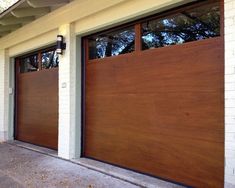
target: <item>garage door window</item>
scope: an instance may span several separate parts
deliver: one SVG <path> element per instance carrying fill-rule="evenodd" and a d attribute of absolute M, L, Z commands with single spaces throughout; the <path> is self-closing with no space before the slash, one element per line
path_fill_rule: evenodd
<path fill-rule="evenodd" d="M 155 15 L 151 17 L 129 24 L 132 26 L 127 26 L 123 28 L 114 28 L 109 31 L 103 32 L 86 37 L 86 47 L 88 52 L 87 56 L 89 60 L 98 59 L 125 54 L 137 51 L 174 45 L 216 37 L 220 36 L 220 1 L 216 0 L 209 0 L 207 1 L 202 1 L 198 3 L 180 8 L 179 9 Z"/>
<path fill-rule="evenodd" d="M 111 32 L 107 32 L 96 35 L 94 35 L 88 38 L 89 54 L 89 59 L 95 59 L 113 56 L 116 56 L 122 54 L 130 53 L 134 51 L 135 41 L 135 35 L 134 26 L 122 29 L 121 29 Z"/>
<path fill-rule="evenodd" d="M 38 70 L 38 55 L 36 54 L 34 54 L 32 55 L 21 59 L 20 66 L 20 72 L 22 73 L 29 72 L 33 72 Z"/>
<path fill-rule="evenodd" d="M 192 9 L 180 11 L 180 13 L 176 14 L 163 18 L 156 19 L 145 22 L 142 25 L 142 50 L 161 47 L 172 45 L 185 43 L 187 42 L 200 40 L 208 38 L 215 37 L 220 35 L 220 13 L 219 2 L 214 2 L 216 3 L 212 3 Z"/>
<path fill-rule="evenodd" d="M 54 51 L 56 50 L 51 50 L 49 51 L 43 52 L 42 55 L 42 69 L 49 69 L 51 68 L 58 67 L 59 62 L 58 60 L 58 56 L 56 52 Z"/>
<path fill-rule="evenodd" d="M 47 49 L 38 51 L 33 53 L 29 55 L 24 56 L 20 58 L 19 57 L 19 61 L 20 73 L 25 73 L 29 72 L 40 71 L 44 69 L 48 69 L 55 68 L 59 66 L 59 61 L 57 53 L 55 51 L 55 47 L 52 47 Z"/>

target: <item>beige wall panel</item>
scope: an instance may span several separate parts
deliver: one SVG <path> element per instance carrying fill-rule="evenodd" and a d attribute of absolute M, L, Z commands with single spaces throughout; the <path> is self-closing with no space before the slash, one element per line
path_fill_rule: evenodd
<path fill-rule="evenodd" d="M 12 46 L 14 47 L 9 48 L 9 56 L 12 57 L 26 53 L 27 53 L 36 49 L 44 47 L 50 45 L 54 43 L 55 45 L 56 41 L 56 37 L 58 33 L 58 29 L 54 30 L 39 36 L 31 39 L 19 44 Z"/>
<path fill-rule="evenodd" d="M 183 4 L 193 2 L 193 0 L 187 0 L 189 1 L 181 0 L 143 0 L 126 0 L 125 2 L 118 5 L 119 6 L 114 6 L 97 13 L 89 16 L 76 22 L 75 23 L 75 32 L 82 35 L 87 34 L 94 31 L 97 32 L 97 30 L 101 29 L 102 30 L 105 28 L 112 27 L 115 25 L 119 25 L 126 22 L 130 22 L 131 20 L 135 20 L 139 18 L 170 9 Z"/>

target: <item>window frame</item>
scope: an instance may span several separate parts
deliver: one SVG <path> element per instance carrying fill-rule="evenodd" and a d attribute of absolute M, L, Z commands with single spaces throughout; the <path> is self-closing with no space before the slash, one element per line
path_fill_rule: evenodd
<path fill-rule="evenodd" d="M 223 38 L 224 32 L 224 1 L 219 0 L 204 0 L 201 2 L 198 0 L 199 1 L 187 3 L 183 5 L 164 11 L 133 21 L 117 26 L 110 28 L 94 33 L 88 35 L 83 37 L 82 40 L 82 46 L 84 50 L 85 55 L 84 55 L 86 63 L 91 62 L 103 61 L 102 60 L 102 59 L 119 57 L 120 56 L 130 55 L 144 51 L 147 51 L 142 49 L 142 25 L 144 22 L 151 21 L 162 18 L 179 14 L 181 12 L 186 11 L 206 5 L 212 3 L 217 2 L 219 3 L 220 13 L 220 35 L 212 38 L 216 38 L 220 37 Z M 89 56 L 89 46 L 88 42 L 89 42 L 88 38 L 105 33 L 114 32 L 117 30 L 129 27 L 132 27 L 130 26 L 134 26 L 135 34 L 135 47 L 133 52 L 129 53 L 112 56 L 101 58 L 90 59 Z M 203 39 L 203 40 L 207 40 L 211 38 L 205 38 L 207 39 Z M 153 50 L 151 49 L 146 49 L 149 50 Z M 190 42 L 194 42 L 196 41 L 192 41 Z"/>
<path fill-rule="evenodd" d="M 135 50 L 136 36 L 136 24 L 135 24 L 129 23 L 131 24 L 125 24 L 121 26 L 113 28 L 97 33 L 95 33 L 86 37 L 86 43 L 88 55 L 88 60 L 90 61 L 94 60 L 107 58 L 112 57 L 114 57 L 127 54 L 132 54 L 136 49 Z M 134 33 L 135 37 L 134 42 L 134 50 L 131 52 L 122 54 L 114 55 L 109 56 L 101 58 L 96 58 L 90 59 L 89 56 L 90 55 L 89 52 L 89 41 L 91 37 L 98 36 L 102 34 L 107 34 L 116 32 L 120 30 L 124 30 L 129 28 L 133 28 Z"/>
<path fill-rule="evenodd" d="M 56 51 L 56 46 L 54 45 L 52 46 L 38 50 L 36 50 L 34 51 L 18 57 L 17 56 L 16 60 L 18 63 L 19 64 L 18 69 L 19 69 L 18 72 L 20 74 L 24 74 L 36 72 L 43 71 L 47 70 L 48 69 L 43 69 L 42 66 L 42 53 L 45 53 L 51 51 Z M 38 67 L 37 71 L 25 72 L 21 72 L 20 67 L 20 65 L 22 61 L 22 59 L 32 56 L 33 55 L 37 55 L 38 63 Z M 55 69 L 59 67 L 57 67 L 52 67 L 52 69 Z"/>

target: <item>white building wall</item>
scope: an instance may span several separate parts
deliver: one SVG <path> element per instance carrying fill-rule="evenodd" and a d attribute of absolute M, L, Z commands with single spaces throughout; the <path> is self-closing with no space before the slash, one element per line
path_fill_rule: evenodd
<path fill-rule="evenodd" d="M 58 128 L 59 126 L 58 147 L 58 155 L 63 158 L 72 159 L 81 156 L 75 151 L 80 149 L 80 144 L 76 144 L 76 140 L 81 140 L 80 135 L 76 135 L 77 129 L 80 129 L 80 121 L 77 122 L 76 116 L 81 116 L 77 112 L 76 101 L 80 99 L 76 96 L 78 92 L 76 88 L 78 80 L 76 80 L 77 76 L 76 70 L 79 65 L 76 61 L 76 36 L 74 30 L 74 24 L 64 24 L 59 29 L 59 34 L 65 36 L 66 48 L 64 54 L 60 56 L 59 75 L 59 123 Z"/>
<path fill-rule="evenodd" d="M 9 101 L 9 60 L 8 51 L 6 50 L 0 50 L 0 142 L 7 140 L 8 140 L 8 127 Z"/>
<path fill-rule="evenodd" d="M 227 182 L 235 185 L 235 0 L 225 0 L 225 182 Z"/>

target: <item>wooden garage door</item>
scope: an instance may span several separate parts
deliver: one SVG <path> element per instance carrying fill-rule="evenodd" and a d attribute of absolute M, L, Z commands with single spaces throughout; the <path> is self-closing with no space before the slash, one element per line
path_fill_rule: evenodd
<path fill-rule="evenodd" d="M 15 132 L 16 139 L 38 145 L 43 146 L 54 149 L 57 149 L 58 141 L 58 67 L 58 58 L 55 53 L 54 48 L 51 48 L 43 51 L 33 53 L 17 59 L 16 66 L 16 114 L 16 128 Z"/>
<path fill-rule="evenodd" d="M 223 31 L 219 29 L 222 22 L 220 15 L 220 4 L 216 1 L 205 1 L 205 2 L 183 7 L 175 11 L 144 20 L 130 25 L 86 37 L 84 41 L 86 50 L 86 59 L 84 71 L 84 156 L 102 161 L 193 187 L 222 188 L 224 181 L 224 79 Z"/>

